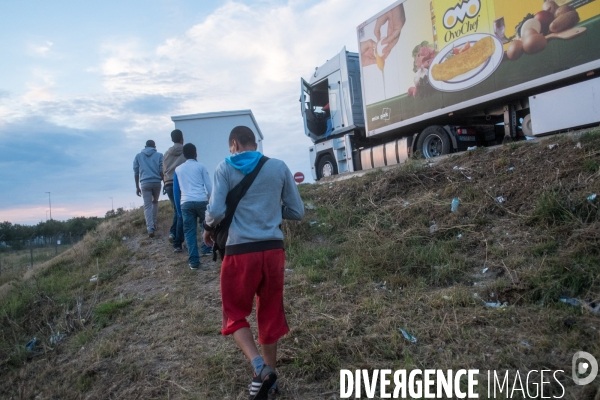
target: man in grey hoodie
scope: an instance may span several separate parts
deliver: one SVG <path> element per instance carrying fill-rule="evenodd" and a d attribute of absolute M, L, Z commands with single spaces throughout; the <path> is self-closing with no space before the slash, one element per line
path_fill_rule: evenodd
<path fill-rule="evenodd" d="M 173 181 L 175 170 L 179 165 L 183 164 L 186 160 L 183 154 L 183 146 L 184 140 L 182 130 L 176 129 L 171 132 L 171 138 L 174 145 L 167 150 L 164 155 L 163 169 L 164 177 L 164 191 L 168 196 L 174 211 L 169 237 L 169 241 L 173 244 L 174 252 L 182 252 L 182 243 L 184 239 L 183 226 L 183 219 L 178 215 L 175 203 L 175 199 L 173 191 Z"/>
<path fill-rule="evenodd" d="M 156 225 L 158 210 L 158 201 L 161 189 L 161 183 L 163 179 L 163 155 L 157 152 L 154 140 L 148 140 L 144 149 L 136 155 L 133 163 L 134 175 L 136 186 L 136 194 L 143 197 L 144 203 L 144 213 L 149 237 L 154 237 L 154 232 L 156 229 Z"/>
<path fill-rule="evenodd" d="M 254 367 L 254 376 L 250 385 L 250 400 L 274 399 L 277 393 L 275 366 L 278 340 L 289 331 L 283 308 L 283 295 L 285 255 L 283 243 L 283 234 L 280 228 L 283 219 L 300 220 L 304 214 L 304 206 L 290 170 L 283 161 L 272 158 L 266 161 L 237 207 L 229 230 L 220 276 L 223 314 L 222 335 L 232 334 L 236 343 Z M 254 170 L 262 156 L 257 147 L 254 134 L 249 127 L 239 126 L 231 131 L 229 138 L 230 151 L 233 155 L 227 158 L 217 166 L 214 176 L 214 185 L 205 216 L 205 226 L 204 240 L 207 245 L 213 246 L 212 231 L 226 215 L 226 196 L 245 176 Z M 258 341 L 261 345 L 263 356 L 258 352 L 247 318 L 251 312 L 255 295 L 257 311 Z"/>

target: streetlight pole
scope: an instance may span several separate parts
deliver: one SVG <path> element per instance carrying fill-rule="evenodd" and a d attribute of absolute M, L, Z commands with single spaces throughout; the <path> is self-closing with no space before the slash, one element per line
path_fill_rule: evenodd
<path fill-rule="evenodd" d="M 114 212 L 114 208 L 113 197 L 109 197 L 111 200 L 111 207 L 113 212 Z"/>
<path fill-rule="evenodd" d="M 50 210 L 46 210 L 46 222 L 48 219 L 48 211 Z"/>
<path fill-rule="evenodd" d="M 44 193 L 48 193 L 49 197 L 49 205 L 50 211 L 49 209 L 50 213 L 50 220 L 52 220 L 51 211 L 51 197 L 50 193 L 52 192 L 46 192 Z"/>

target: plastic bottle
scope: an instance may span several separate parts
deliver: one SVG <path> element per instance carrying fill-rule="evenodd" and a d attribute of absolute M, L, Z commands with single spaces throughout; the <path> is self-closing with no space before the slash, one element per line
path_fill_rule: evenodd
<path fill-rule="evenodd" d="M 458 198 L 454 198 L 452 201 L 451 206 L 451 212 L 456 212 L 458 208 L 460 202 Z"/>

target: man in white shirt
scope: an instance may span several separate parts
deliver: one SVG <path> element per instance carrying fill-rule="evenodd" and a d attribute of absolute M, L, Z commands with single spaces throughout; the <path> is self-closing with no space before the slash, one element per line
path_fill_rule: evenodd
<path fill-rule="evenodd" d="M 203 224 L 205 213 L 212 187 L 208 172 L 205 166 L 197 161 L 197 153 L 195 145 L 188 143 L 183 146 L 183 154 L 186 161 L 175 169 L 174 182 L 173 188 L 176 206 L 178 215 L 182 215 L 185 240 L 188 246 L 189 262 L 190 269 L 197 270 L 200 266 L 200 261 L 197 238 L 197 227 L 198 223 Z"/>

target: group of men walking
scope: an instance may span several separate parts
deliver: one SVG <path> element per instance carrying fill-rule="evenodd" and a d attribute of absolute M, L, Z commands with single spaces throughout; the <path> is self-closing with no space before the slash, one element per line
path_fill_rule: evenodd
<path fill-rule="evenodd" d="M 174 213 L 169 237 L 175 252 L 181 252 L 183 242 L 187 243 L 189 266 L 194 271 L 201 266 L 200 255 L 212 254 L 215 228 L 223 230 L 219 224 L 230 221 L 227 232 L 220 277 L 223 315 L 221 331 L 223 335 L 232 335 L 236 343 L 251 363 L 254 372 L 249 387 L 249 400 L 273 400 L 278 394 L 276 366 L 277 343 L 289 330 L 284 314 L 283 297 L 285 255 L 281 227 L 282 219 L 299 220 L 304 216 L 304 207 L 290 170 L 281 160 L 265 158 L 258 150 L 254 133 L 247 126 L 238 126 L 231 131 L 228 144 L 231 155 L 217 165 L 213 183 L 205 166 L 199 162 L 197 148 L 190 143 L 184 145 L 183 134 L 178 128 L 170 134 L 174 145 L 163 155 L 157 152 L 154 140 L 147 141 L 145 149 L 135 157 L 134 164 L 136 193 L 144 198 L 144 211 L 149 237 L 155 236 L 161 181 L 174 209 Z M 251 314 L 255 295 L 259 343 L 262 349 L 261 356 L 246 318 Z M 203 230 L 200 249 L 198 248 L 197 229 L 199 223 Z M 231 194 L 240 192 L 240 187 L 244 188 L 236 200 L 237 206 L 232 206 Z"/>

